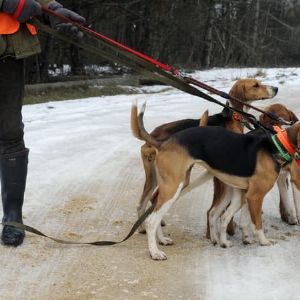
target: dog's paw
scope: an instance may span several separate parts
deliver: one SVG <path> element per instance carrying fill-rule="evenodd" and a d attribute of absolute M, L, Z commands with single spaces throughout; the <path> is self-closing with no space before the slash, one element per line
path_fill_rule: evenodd
<path fill-rule="evenodd" d="M 221 241 L 220 244 L 221 247 L 224 248 L 229 248 L 233 246 L 232 242 L 228 240 L 224 240 L 226 241 Z"/>
<path fill-rule="evenodd" d="M 286 223 L 290 225 L 295 225 L 299 224 L 299 219 L 297 220 L 298 219 L 294 216 L 290 214 L 288 214 L 284 216 L 281 216 L 281 219 Z"/>
<path fill-rule="evenodd" d="M 172 245 L 173 245 L 173 241 L 172 239 L 167 237 L 163 237 L 163 238 L 159 240 L 159 242 L 160 244 L 165 246 Z"/>
<path fill-rule="evenodd" d="M 262 246 L 269 246 L 273 245 L 277 243 L 277 241 L 273 239 L 266 239 L 265 241 L 261 241 L 260 244 Z"/>
<path fill-rule="evenodd" d="M 210 239 L 213 245 L 216 246 L 218 243 L 218 239 L 212 238 Z"/>
<path fill-rule="evenodd" d="M 247 237 L 243 237 L 243 244 L 246 245 L 250 245 L 255 243 L 255 240 L 250 238 L 251 237 L 245 236 Z"/>
<path fill-rule="evenodd" d="M 146 228 L 145 230 L 144 226 L 141 225 L 138 229 L 138 232 L 141 234 L 146 234 Z"/>
<path fill-rule="evenodd" d="M 218 235 L 214 230 L 210 230 L 210 239 L 212 243 L 214 246 L 218 244 L 219 243 L 219 239 Z"/>
<path fill-rule="evenodd" d="M 158 251 L 150 253 L 152 259 L 155 260 L 166 260 L 167 258 L 166 254 L 162 251 L 158 250 Z"/>

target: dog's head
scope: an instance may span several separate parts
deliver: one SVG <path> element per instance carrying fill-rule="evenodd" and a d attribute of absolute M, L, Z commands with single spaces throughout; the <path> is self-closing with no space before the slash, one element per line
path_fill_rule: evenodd
<path fill-rule="evenodd" d="M 298 117 L 290 110 L 285 106 L 281 104 L 277 103 L 270 106 L 265 109 L 266 112 L 269 112 L 281 118 L 286 121 L 290 122 L 293 124 L 299 121 Z M 265 114 L 261 114 L 259 117 L 259 121 L 265 126 L 273 126 L 275 125 L 280 126 L 281 124 L 277 121 L 272 119 Z"/>
<path fill-rule="evenodd" d="M 261 82 L 255 79 L 242 79 L 237 81 L 236 81 L 229 93 L 230 96 L 233 96 L 245 102 L 249 102 L 273 98 L 277 93 L 278 92 L 278 88 L 276 87 L 262 84 Z M 231 100 L 232 103 L 235 100 Z"/>

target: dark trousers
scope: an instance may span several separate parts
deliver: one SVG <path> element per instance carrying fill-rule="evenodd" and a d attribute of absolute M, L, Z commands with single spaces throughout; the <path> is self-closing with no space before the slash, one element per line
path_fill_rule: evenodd
<path fill-rule="evenodd" d="M 22 108 L 24 93 L 24 60 L 17 60 L 13 58 L 6 58 L 1 60 L 0 61 L 0 156 L 21 151 L 25 148 L 23 137 L 24 134 L 23 129 L 24 128 L 22 120 Z"/>

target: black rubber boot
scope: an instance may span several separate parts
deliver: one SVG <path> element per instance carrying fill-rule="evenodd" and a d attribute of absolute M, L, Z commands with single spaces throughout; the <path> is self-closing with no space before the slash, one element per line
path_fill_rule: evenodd
<path fill-rule="evenodd" d="M 3 221 L 12 221 L 20 223 L 23 223 L 22 216 L 22 208 L 23 204 L 27 173 L 28 155 L 28 149 L 25 149 L 19 152 L 7 155 L 3 155 L 0 159 L 1 192 L 4 216 L 3 217 Z M 18 229 L 12 226 L 4 225 L 1 238 L 3 244 L 15 247 L 23 243 L 25 235 L 24 230 Z"/>

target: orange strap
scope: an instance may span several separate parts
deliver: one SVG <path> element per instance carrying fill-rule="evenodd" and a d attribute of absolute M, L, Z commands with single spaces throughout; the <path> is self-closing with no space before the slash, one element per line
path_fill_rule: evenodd
<path fill-rule="evenodd" d="M 233 120 L 237 121 L 242 122 L 243 119 L 241 115 L 236 112 L 233 112 L 232 117 Z"/>
<path fill-rule="evenodd" d="M 279 126 L 273 126 L 274 129 L 277 133 L 277 137 L 280 142 L 284 147 L 287 151 L 288 153 L 293 155 L 295 152 L 295 146 L 291 143 L 290 143 L 288 138 L 287 133 L 284 129 L 283 131 Z"/>
<path fill-rule="evenodd" d="M 6 13 L 0 12 L 0 35 L 7 35 L 16 33 L 19 29 L 20 27 L 20 23 L 14 18 Z M 32 35 L 37 35 L 37 31 L 35 27 L 34 26 L 30 24 L 26 24 L 27 27 L 29 31 Z"/>

